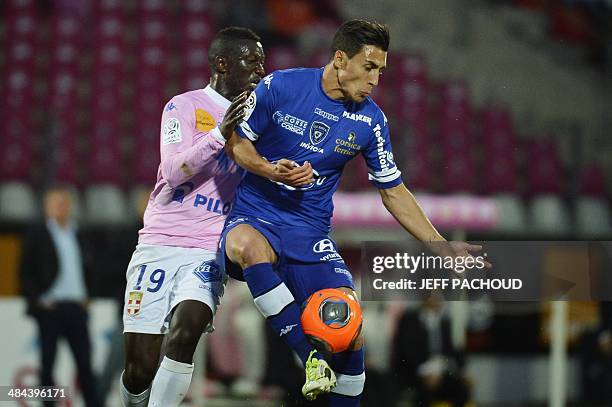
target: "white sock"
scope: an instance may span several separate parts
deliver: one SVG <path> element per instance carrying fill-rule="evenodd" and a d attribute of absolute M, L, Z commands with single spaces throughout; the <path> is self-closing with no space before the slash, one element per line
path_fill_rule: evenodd
<path fill-rule="evenodd" d="M 135 395 L 129 392 L 126 388 L 123 381 L 123 371 L 120 378 L 120 389 L 121 399 L 124 407 L 145 407 L 148 405 L 149 399 L 150 388 L 141 393 L 142 394 Z"/>
<path fill-rule="evenodd" d="M 149 400 L 149 407 L 177 407 L 183 400 L 189 388 L 194 368 L 193 364 L 188 364 L 175 361 L 164 356 L 151 386 L 151 392 Z"/>

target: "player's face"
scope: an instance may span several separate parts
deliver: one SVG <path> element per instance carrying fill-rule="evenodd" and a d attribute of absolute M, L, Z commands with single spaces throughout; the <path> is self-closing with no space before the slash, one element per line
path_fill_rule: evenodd
<path fill-rule="evenodd" d="M 248 41 L 241 46 L 237 57 L 228 59 L 226 82 L 232 96 L 236 96 L 246 90 L 253 90 L 259 82 L 265 75 L 264 67 L 265 55 L 261 43 L 254 41 Z"/>
<path fill-rule="evenodd" d="M 58 190 L 53 190 L 48 192 L 45 198 L 45 213 L 48 218 L 56 220 L 59 224 L 65 224 L 70 218 L 72 210 L 72 200 L 68 191 Z"/>
<path fill-rule="evenodd" d="M 338 68 L 338 79 L 344 95 L 346 99 L 356 102 L 362 102 L 367 96 L 371 94 L 375 86 L 377 86 L 381 75 L 386 66 L 386 62 L 387 52 L 373 45 L 364 45 L 358 54 L 349 59 L 345 53 L 342 53 L 343 59 L 336 58 L 335 63 Z"/>

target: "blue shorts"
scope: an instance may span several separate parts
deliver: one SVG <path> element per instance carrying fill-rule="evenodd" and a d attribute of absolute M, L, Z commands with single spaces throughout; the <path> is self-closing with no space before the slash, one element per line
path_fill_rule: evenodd
<path fill-rule="evenodd" d="M 221 237 L 220 248 L 225 254 L 225 240 L 228 232 L 239 224 L 247 224 L 253 227 L 265 237 L 278 257 L 278 262 L 275 267 L 280 277 L 287 286 L 294 296 L 297 303 L 302 304 L 312 293 L 325 288 L 349 287 L 354 290 L 352 277 L 343 259 L 337 250 L 336 243 L 326 234 L 313 230 L 306 230 L 302 228 L 293 228 L 274 224 L 258 218 L 239 216 L 233 216 L 227 219 L 225 227 Z M 230 276 L 245 281 L 230 264 L 226 264 L 225 268 Z M 226 256 L 221 256 L 225 258 L 225 262 L 230 263 Z"/>

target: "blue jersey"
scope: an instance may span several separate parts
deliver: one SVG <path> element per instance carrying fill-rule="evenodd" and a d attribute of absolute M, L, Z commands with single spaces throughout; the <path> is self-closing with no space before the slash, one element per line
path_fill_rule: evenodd
<path fill-rule="evenodd" d="M 370 179 L 377 188 L 389 188 L 401 184 L 401 174 L 394 163 L 386 117 L 370 97 L 359 103 L 336 101 L 326 95 L 322 87 L 322 68 L 300 68 L 274 72 L 262 80 L 247 101 L 248 110 L 245 119 L 237 129 L 238 134 L 252 141 L 260 155 L 271 161 L 287 158 L 301 164 L 309 160 L 317 177 L 313 184 L 297 189 L 248 173 L 238 187 L 234 206 L 231 215 L 252 217 L 283 226 L 312 228 L 325 233 L 329 232 L 333 209 L 332 196 L 337 188 L 340 176 L 346 163 L 361 152 L 366 161 Z"/>

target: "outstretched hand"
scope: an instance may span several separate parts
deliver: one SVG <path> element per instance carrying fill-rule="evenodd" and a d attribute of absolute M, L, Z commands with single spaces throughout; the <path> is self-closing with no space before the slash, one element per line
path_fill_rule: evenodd
<path fill-rule="evenodd" d="M 219 128 L 222 135 L 227 141 L 231 137 L 237 125 L 243 120 L 246 113 L 246 102 L 249 92 L 243 92 L 234 99 L 228 109 Z"/>

